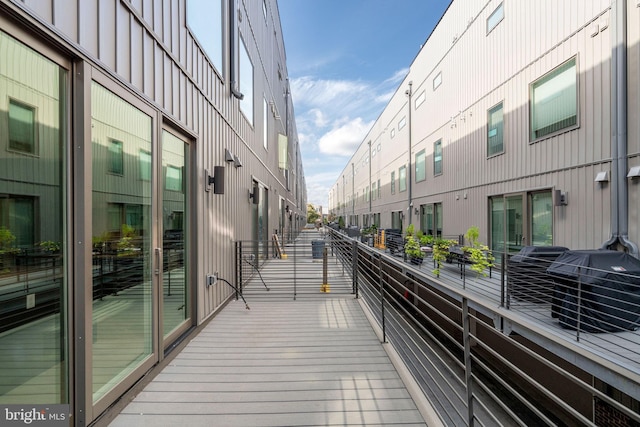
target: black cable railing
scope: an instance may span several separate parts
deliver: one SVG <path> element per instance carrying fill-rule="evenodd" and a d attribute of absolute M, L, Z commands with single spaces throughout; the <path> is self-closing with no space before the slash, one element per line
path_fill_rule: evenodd
<path fill-rule="evenodd" d="M 640 423 L 637 405 L 620 403 L 638 401 L 633 390 L 638 390 L 640 343 L 636 332 L 640 303 L 636 300 L 640 284 L 636 274 L 621 265 L 613 265 L 607 270 L 562 264 L 576 269 L 574 276 L 554 272 L 552 267 L 558 254 L 538 253 L 532 256 L 493 255 L 501 261 L 490 276 L 468 271 L 468 261 L 455 259 L 441 267 L 439 277 L 434 274 L 430 262 L 412 265 L 390 251 L 373 248 L 338 232 L 331 231 L 331 246 L 345 271 L 352 269 L 357 277 L 357 288 L 382 330 L 382 341 L 392 343 L 446 425 L 595 425 L 593 410 L 584 411 L 594 399 L 630 423 Z M 594 362 L 606 356 L 609 360 L 600 365 L 604 377 L 617 377 L 609 368 L 609 363 L 615 363 L 630 373 L 614 385 L 631 392 L 626 398 L 613 399 L 623 394 L 608 387 L 595 387 L 593 377 L 566 363 L 539 344 L 541 331 L 554 336 L 556 344 L 565 341 L 575 351 L 573 344 L 580 343 L 580 355 Z"/>

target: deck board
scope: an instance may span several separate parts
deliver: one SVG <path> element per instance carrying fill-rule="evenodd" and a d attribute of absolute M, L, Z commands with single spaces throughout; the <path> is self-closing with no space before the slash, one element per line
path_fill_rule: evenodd
<path fill-rule="evenodd" d="M 359 302 L 352 297 L 328 296 L 299 302 L 291 299 L 251 298 L 249 311 L 240 303 L 232 302 L 216 316 L 162 372 L 114 419 L 111 426 L 218 425 L 223 426 L 404 425 L 425 426 L 425 422 L 363 312 Z"/>

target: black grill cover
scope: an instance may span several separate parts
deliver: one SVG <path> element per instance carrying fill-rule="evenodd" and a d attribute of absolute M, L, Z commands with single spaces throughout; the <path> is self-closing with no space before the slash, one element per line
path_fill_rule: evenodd
<path fill-rule="evenodd" d="M 521 249 L 519 253 L 509 258 L 507 265 L 507 273 L 508 295 L 514 299 L 539 303 L 551 302 L 554 284 L 550 277 L 547 275 L 546 270 L 557 257 L 569 249 L 561 246 L 526 246 Z"/>
<path fill-rule="evenodd" d="M 640 324 L 640 260 L 622 252 L 609 250 L 571 250 L 563 253 L 547 268 L 547 273 L 553 277 L 556 284 L 554 291 L 554 312 L 563 327 L 576 329 L 578 324 L 578 305 L 580 305 L 580 329 L 589 332 L 616 332 L 626 330 L 636 330 Z M 580 301 L 578 301 L 580 286 Z"/>

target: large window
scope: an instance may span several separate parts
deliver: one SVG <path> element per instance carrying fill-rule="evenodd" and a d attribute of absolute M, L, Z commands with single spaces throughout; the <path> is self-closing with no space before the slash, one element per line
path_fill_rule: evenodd
<path fill-rule="evenodd" d="M 502 2 L 492 13 L 487 19 L 487 34 L 493 30 L 504 18 L 504 7 Z"/>
<path fill-rule="evenodd" d="M 390 182 L 391 194 L 395 194 L 395 171 L 392 171 L 391 173 Z"/>
<path fill-rule="evenodd" d="M 36 112 L 35 107 L 30 106 L 12 99 L 9 102 L 9 148 L 31 154 L 36 154 Z"/>
<path fill-rule="evenodd" d="M 422 150 L 416 154 L 415 159 L 415 178 L 416 182 L 418 182 L 426 180 L 426 157 L 425 150 Z"/>
<path fill-rule="evenodd" d="M 402 192 L 407 190 L 407 181 L 406 166 L 402 166 L 399 170 L 399 191 Z"/>
<path fill-rule="evenodd" d="M 67 249 L 74 244 L 66 240 L 68 223 L 67 173 L 71 168 L 68 163 L 67 94 L 69 76 L 64 68 L 0 30 L 0 320 L 0 404 L 29 405 L 43 403 L 57 404 L 69 402 L 69 343 L 75 339 L 69 335 L 68 292 L 74 287 L 69 284 L 67 273 L 72 269 L 68 266 Z M 23 421 L 0 423 L 1 424 L 27 424 Z"/>
<path fill-rule="evenodd" d="M 124 171 L 123 148 L 122 142 L 117 140 L 109 140 L 109 159 L 108 172 L 115 174 L 122 175 Z"/>
<path fill-rule="evenodd" d="M 268 149 L 268 103 L 266 99 L 263 99 L 264 104 L 263 107 L 263 145 L 265 149 Z"/>
<path fill-rule="evenodd" d="M 442 158 L 443 154 L 442 149 L 442 140 L 439 140 L 434 143 L 434 175 L 438 175 L 442 174 Z"/>
<path fill-rule="evenodd" d="M 244 40 L 242 40 L 239 47 L 239 57 L 240 61 L 239 78 L 239 91 L 243 94 L 243 98 L 240 102 L 240 108 L 249 122 L 253 124 L 253 114 L 254 109 L 253 100 L 253 65 L 250 59 Z"/>
<path fill-rule="evenodd" d="M 193 34 L 202 48 L 218 71 L 222 74 L 223 49 L 222 0 L 187 0 L 187 24 Z"/>
<path fill-rule="evenodd" d="M 128 166 L 135 163 L 140 152 L 152 152 L 153 125 L 151 117 L 101 85 L 93 81 L 91 88 L 92 198 L 93 284 L 88 291 L 93 293 L 91 371 L 93 402 L 97 402 L 115 387 L 135 369 L 145 363 L 153 350 L 152 318 L 151 241 L 151 203 L 152 181 L 138 179 L 138 172 L 132 167 L 122 168 L 123 160 Z M 120 357 L 113 358 L 116 347 Z"/>
<path fill-rule="evenodd" d="M 531 137 L 532 141 L 557 132 L 577 125 L 577 108 L 578 104 L 577 87 L 577 73 L 576 58 L 572 58 L 532 84 L 530 94 L 531 99 L 530 104 Z"/>
<path fill-rule="evenodd" d="M 487 146 L 487 155 L 490 156 L 500 153 L 504 151 L 503 140 L 503 106 L 502 102 L 488 110 L 488 123 Z"/>

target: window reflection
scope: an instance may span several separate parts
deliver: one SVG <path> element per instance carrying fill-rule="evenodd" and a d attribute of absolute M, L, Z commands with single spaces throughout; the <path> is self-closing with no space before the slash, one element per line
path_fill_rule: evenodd
<path fill-rule="evenodd" d="M 150 165 L 140 157 L 140 153 L 151 153 L 152 122 L 150 117 L 95 82 L 92 85 L 92 111 L 93 237 L 93 382 L 94 402 L 106 394 L 144 360 L 152 350 L 150 243 L 151 181 L 142 179 L 149 171 Z"/>
<path fill-rule="evenodd" d="M 65 168 L 65 90 L 66 72 L 60 67 L 4 33 L 0 31 L 0 123 L 6 124 L 0 127 L 0 361 L 0 404 L 19 403 L 68 403 L 67 331 L 65 325 L 66 311 L 65 240 Z"/>

